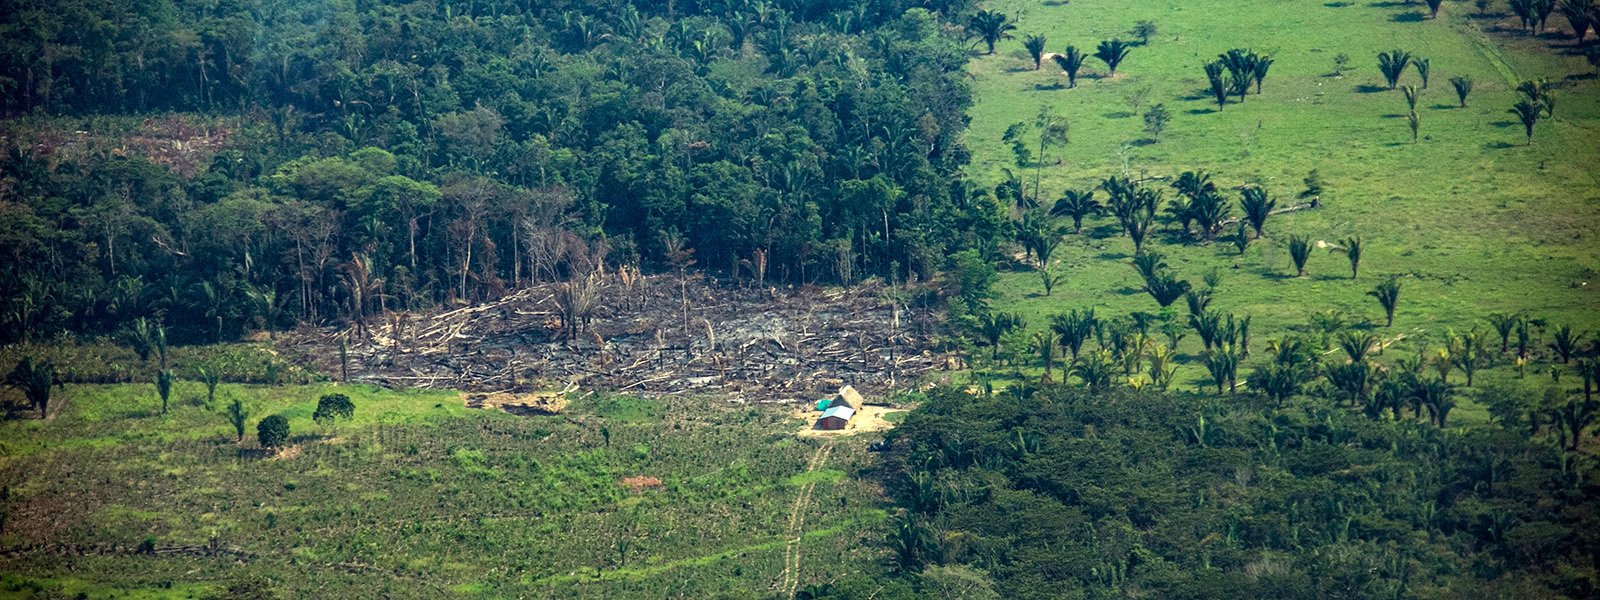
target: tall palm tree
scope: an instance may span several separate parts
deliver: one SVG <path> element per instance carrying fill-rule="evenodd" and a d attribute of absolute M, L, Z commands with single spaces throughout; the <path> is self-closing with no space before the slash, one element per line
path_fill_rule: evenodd
<path fill-rule="evenodd" d="M 1256 87 L 1256 92 L 1258 95 L 1262 93 L 1262 85 L 1269 70 L 1275 61 L 1269 55 L 1261 55 L 1257 57 L 1253 66 L 1252 74 Z"/>
<path fill-rule="evenodd" d="M 1386 327 L 1392 326 L 1395 312 L 1397 307 L 1401 289 L 1401 284 L 1396 278 L 1390 278 L 1378 284 L 1373 290 L 1369 291 L 1367 295 L 1374 297 L 1380 304 L 1386 314 Z"/>
<path fill-rule="evenodd" d="M 1330 252 L 1337 253 L 1344 253 L 1351 266 L 1352 272 L 1352 279 L 1356 279 L 1358 275 L 1360 263 L 1362 259 L 1364 248 L 1364 242 L 1360 236 L 1352 236 L 1340 242 L 1340 244 L 1330 249 Z"/>
<path fill-rule="evenodd" d="M 1309 241 L 1305 236 L 1295 235 L 1291 235 L 1288 244 L 1288 249 L 1298 277 L 1304 277 L 1306 272 L 1305 266 L 1310 254 L 1311 249 L 1311 245 Z"/>
<path fill-rule="evenodd" d="M 1204 70 L 1208 80 L 1212 94 L 1218 106 L 1218 111 L 1222 110 L 1225 106 L 1229 92 L 1228 86 L 1223 77 L 1224 65 L 1220 62 L 1209 62 L 1204 65 Z"/>
<path fill-rule="evenodd" d="M 1161 307 L 1166 308 L 1182 297 L 1190 290 L 1191 286 L 1187 281 L 1179 279 L 1169 272 L 1159 272 L 1146 281 L 1142 289 L 1153 297 Z"/>
<path fill-rule="evenodd" d="M 1217 56 L 1218 60 L 1229 72 L 1231 84 L 1230 86 L 1232 93 L 1239 96 L 1240 102 L 1244 102 L 1244 97 L 1254 79 L 1254 76 L 1260 57 L 1254 53 L 1241 49 L 1235 48 Z"/>
<path fill-rule="evenodd" d="M 1024 327 L 1025 323 L 1022 317 L 1014 313 L 996 312 L 985 312 L 978 315 L 978 331 L 991 346 L 991 358 L 997 358 L 1000 345 L 1000 339 L 1012 331 Z"/>
<path fill-rule="evenodd" d="M 1458 98 L 1459 108 L 1466 108 L 1467 104 L 1467 98 L 1473 89 L 1474 81 L 1470 76 L 1462 76 L 1451 77 L 1450 82 Z"/>
<path fill-rule="evenodd" d="M 1074 46 L 1068 46 L 1063 52 L 1052 57 L 1055 62 L 1067 76 L 1069 80 L 1069 88 L 1076 88 L 1076 79 L 1084 61 L 1084 55 Z"/>
<path fill-rule="evenodd" d="M 1110 75 L 1115 76 L 1117 67 L 1126 57 L 1132 46 L 1118 39 L 1102 41 L 1098 46 L 1094 56 L 1106 63 Z"/>
<path fill-rule="evenodd" d="M 1242 197 L 1240 203 L 1246 221 L 1255 232 L 1255 236 L 1259 238 L 1264 236 L 1264 226 L 1272 211 L 1275 206 L 1275 200 L 1269 199 L 1265 190 L 1259 187 L 1253 186 L 1244 188 L 1241 192 Z"/>
<path fill-rule="evenodd" d="M 1500 337 L 1501 341 L 1501 353 L 1509 351 L 1509 343 L 1511 335 L 1517 328 L 1522 319 L 1520 315 L 1505 313 L 1494 313 L 1487 316 L 1486 319 L 1491 325 Z"/>
<path fill-rule="evenodd" d="M 4 379 L 4 385 L 21 391 L 25 397 L 40 413 L 41 418 L 47 418 L 52 389 L 63 384 L 57 379 L 55 368 L 50 361 L 35 361 L 30 357 L 24 357 Z"/>
<path fill-rule="evenodd" d="M 1528 99 L 1526 98 L 1520 100 L 1508 111 L 1518 117 L 1525 129 L 1527 144 L 1531 146 L 1534 128 L 1541 117 L 1541 107 Z"/>
<path fill-rule="evenodd" d="M 1568 364 L 1577 351 L 1579 340 L 1582 336 L 1581 332 L 1576 334 L 1570 325 L 1563 325 L 1555 330 L 1550 347 L 1563 364 Z"/>
<path fill-rule="evenodd" d="M 1069 350 L 1074 360 L 1078 358 L 1084 342 L 1088 340 L 1097 324 L 1097 320 L 1093 308 L 1082 310 L 1075 309 L 1065 314 L 1059 314 L 1052 317 L 1051 330 L 1057 334 L 1060 343 Z"/>
<path fill-rule="evenodd" d="M 1047 329 L 1041 332 L 1035 332 L 1032 337 L 1034 344 L 1034 349 L 1043 362 L 1045 370 L 1043 381 L 1050 382 L 1055 356 L 1056 342 L 1055 335 L 1052 330 Z"/>
<path fill-rule="evenodd" d="M 1380 53 L 1378 57 L 1380 70 L 1391 90 L 1396 88 L 1399 80 L 1405 70 L 1412 62 L 1412 55 L 1408 52 L 1396 49 L 1391 51 Z"/>
<path fill-rule="evenodd" d="M 1063 217 L 1070 217 L 1073 222 L 1074 233 L 1081 233 L 1082 223 L 1085 217 L 1100 214 L 1104 209 L 1103 205 L 1095 199 L 1095 192 L 1092 188 L 1087 190 L 1067 190 L 1060 199 L 1058 199 L 1050 211 L 1050 216 Z"/>
<path fill-rule="evenodd" d="M 1041 35 L 1028 34 L 1024 40 L 1024 46 L 1032 58 L 1035 64 L 1035 70 L 1040 70 L 1042 67 L 1042 59 L 1046 45 L 1046 38 Z"/>
<path fill-rule="evenodd" d="M 970 36 L 974 36 L 987 45 L 987 54 L 994 54 L 996 43 L 1003 39 L 1009 39 L 1013 37 L 1010 32 L 1016 30 L 1016 25 L 1004 14 L 996 11 L 980 10 L 970 18 L 967 27 Z"/>
<path fill-rule="evenodd" d="M 1364 362 L 1368 354 L 1379 349 L 1379 341 L 1377 337 L 1369 333 L 1362 332 L 1358 333 L 1346 331 L 1339 334 L 1338 344 L 1352 363 L 1359 363 Z"/>

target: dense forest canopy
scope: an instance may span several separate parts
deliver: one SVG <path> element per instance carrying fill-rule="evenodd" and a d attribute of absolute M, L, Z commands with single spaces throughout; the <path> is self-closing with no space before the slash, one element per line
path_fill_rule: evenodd
<path fill-rule="evenodd" d="M 296 323 L 359 318 L 385 309 L 484 299 L 528 283 L 625 263 L 656 269 L 691 265 L 725 277 L 789 283 L 926 278 L 956 249 L 993 245 L 991 236 L 972 235 L 1004 221 L 996 202 L 959 179 L 969 93 L 960 73 L 967 56 L 958 19 L 972 10 L 966 2 L 751 2 L 364 2 L 75 0 L 68 2 L 8 1 L 0 14 L 0 109 L 14 116 L 0 165 L 0 251 L 5 257 L 0 340 L 38 339 L 52 332 L 111 333 L 140 318 L 168 323 L 179 340 L 208 341 Z M 69 148 L 31 141 L 36 128 L 116 129 L 116 116 L 197 112 L 207 135 L 228 140 L 191 174 L 95 137 Z"/>

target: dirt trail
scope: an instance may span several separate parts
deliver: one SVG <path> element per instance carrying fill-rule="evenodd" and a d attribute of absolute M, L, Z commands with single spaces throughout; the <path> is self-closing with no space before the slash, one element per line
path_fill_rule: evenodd
<path fill-rule="evenodd" d="M 801 554 L 799 546 L 803 536 L 804 516 L 804 508 L 810 501 L 816 482 L 812 480 L 803 484 L 791 509 L 786 534 L 784 569 L 780 577 L 780 593 L 791 600 L 796 596 L 800 574 Z M 833 447 L 832 440 L 823 443 L 813 455 L 807 465 L 806 473 L 811 473 L 823 467 L 826 463 Z"/>

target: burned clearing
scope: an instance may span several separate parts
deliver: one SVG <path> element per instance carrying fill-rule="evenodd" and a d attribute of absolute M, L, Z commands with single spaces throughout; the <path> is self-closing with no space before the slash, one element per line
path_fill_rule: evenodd
<path fill-rule="evenodd" d="M 348 328 L 305 330 L 279 344 L 312 369 L 382 386 L 515 393 L 554 389 L 585 389 L 646 395 L 715 393 L 734 401 L 779 402 L 829 394 L 845 383 L 875 394 L 921 381 L 928 372 L 953 366 L 955 357 L 939 348 L 941 323 L 935 311 L 908 307 L 890 287 L 867 285 L 844 289 L 748 287 L 720 285 L 699 277 L 641 276 L 626 270 L 567 282 L 533 286 L 495 302 L 444 311 L 391 313 Z"/>

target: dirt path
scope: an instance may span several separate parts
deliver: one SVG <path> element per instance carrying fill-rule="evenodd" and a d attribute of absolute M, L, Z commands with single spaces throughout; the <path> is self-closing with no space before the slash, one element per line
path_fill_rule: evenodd
<path fill-rule="evenodd" d="M 799 546 L 803 536 L 804 508 L 809 503 L 816 484 L 814 479 L 803 484 L 791 510 L 785 536 L 786 540 L 785 549 L 784 569 L 780 577 L 780 593 L 791 600 L 795 597 L 800 575 L 801 553 Z M 807 465 L 806 473 L 811 473 L 823 467 L 826 463 L 833 447 L 832 440 L 823 443 L 813 455 Z"/>

